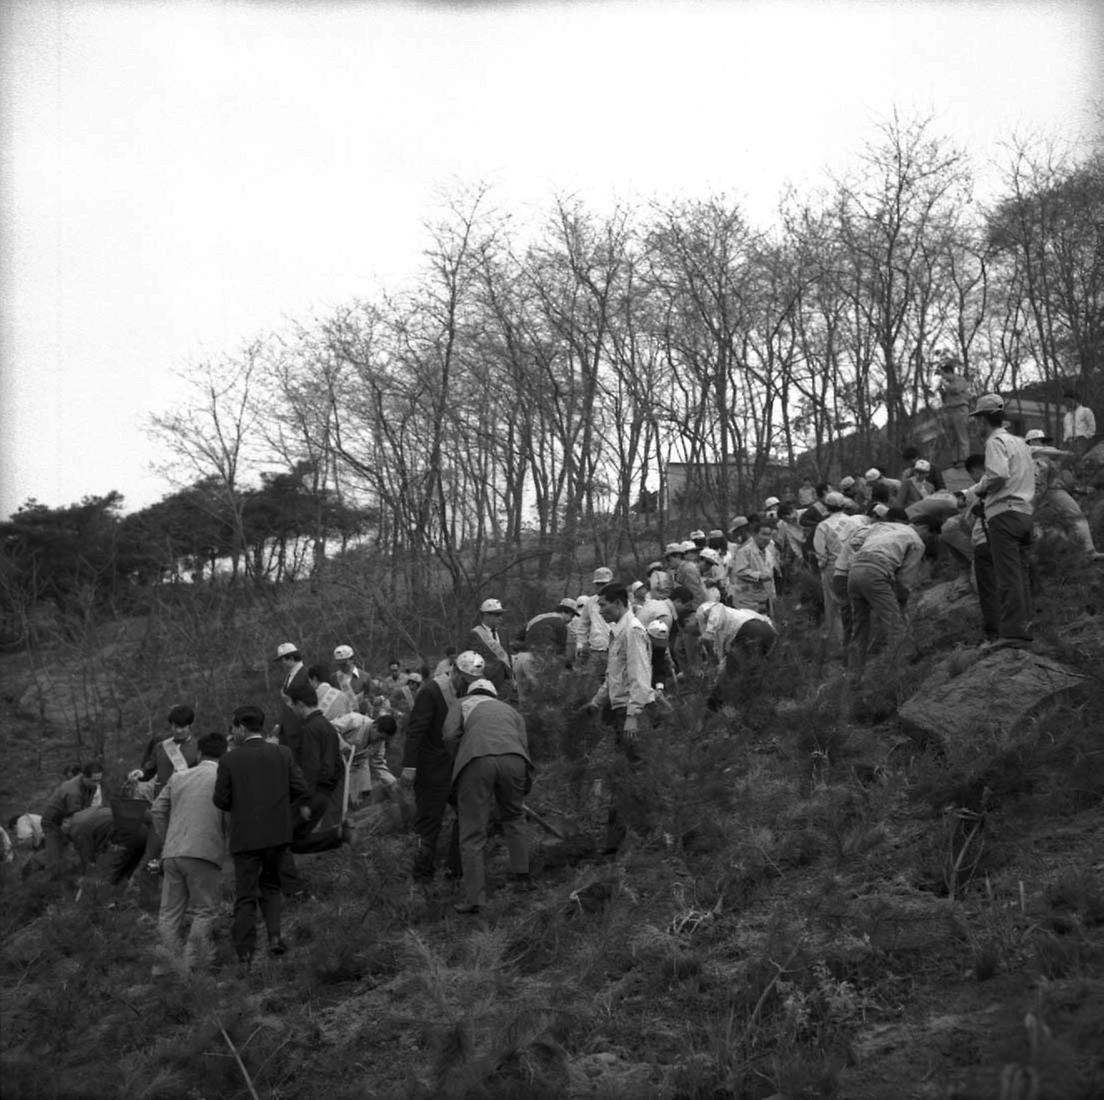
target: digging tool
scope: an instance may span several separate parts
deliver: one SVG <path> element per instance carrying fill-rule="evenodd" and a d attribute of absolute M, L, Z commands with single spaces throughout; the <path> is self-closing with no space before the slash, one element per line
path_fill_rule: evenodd
<path fill-rule="evenodd" d="M 341 820 L 344 822 L 348 814 L 350 797 L 351 775 L 352 764 L 355 751 L 352 746 L 342 741 L 342 754 L 345 776 Z M 348 755 L 345 754 L 345 749 L 348 749 Z"/>
<path fill-rule="evenodd" d="M 527 804 L 523 804 L 523 810 L 526 816 L 535 822 L 556 838 L 561 840 L 566 839 L 566 834 L 554 826 L 534 810 Z"/>

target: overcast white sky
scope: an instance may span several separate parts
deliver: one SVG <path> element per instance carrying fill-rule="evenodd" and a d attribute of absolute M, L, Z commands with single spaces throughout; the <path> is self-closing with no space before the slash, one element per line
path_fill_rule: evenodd
<path fill-rule="evenodd" d="M 767 221 L 787 180 L 805 189 L 823 183 L 825 168 L 843 169 L 890 111 L 934 113 L 940 130 L 970 149 L 981 170 L 1015 130 L 1073 138 L 1086 133 L 1104 65 L 1104 3 L 1086 0 L 958 2 L 667 0 L 477 4 L 386 3 L 6 0 L 0 9 L 2 256 L 0 271 L 0 516 L 31 495 L 53 506 L 118 488 L 133 508 L 150 502 L 171 488 L 147 471 L 152 454 L 142 425 L 179 398 L 173 372 L 238 349 L 250 338 L 410 275 L 418 264 L 422 222 L 449 181 L 492 182 L 499 205 L 531 213 L 558 191 L 575 191 L 597 207 L 619 197 L 725 192 L 742 197 L 753 221 Z"/>

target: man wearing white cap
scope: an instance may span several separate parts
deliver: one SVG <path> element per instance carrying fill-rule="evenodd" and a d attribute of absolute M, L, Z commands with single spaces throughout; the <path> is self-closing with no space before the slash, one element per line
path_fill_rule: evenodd
<path fill-rule="evenodd" d="M 333 685 L 345 695 L 349 702 L 350 710 L 355 711 L 363 699 L 364 693 L 369 688 L 370 680 L 369 675 L 357 666 L 353 646 L 346 644 L 339 644 L 333 651 L 335 666 L 331 681 Z"/>
<path fill-rule="evenodd" d="M 496 805 L 507 849 L 511 879 L 520 885 L 529 883 L 528 846 L 524 831 L 524 799 L 532 784 L 533 765 L 528 752 L 527 733 L 523 718 L 512 706 L 498 699 L 492 682 L 479 678 L 468 685 L 457 710 L 447 720 L 443 738 L 455 747 L 455 760 L 451 772 L 456 794 L 464 899 L 453 908 L 461 914 L 477 914 L 486 903 L 484 852 L 491 812 Z"/>
<path fill-rule="evenodd" d="M 693 595 L 695 607 L 706 599 L 705 586 L 703 582 L 699 564 L 699 552 L 696 544 L 688 540 L 681 544 L 682 557 L 679 561 L 674 574 L 674 587 L 683 587 L 689 589 Z"/>
<path fill-rule="evenodd" d="M 1041 527 L 1051 526 L 1064 533 L 1068 532 L 1072 539 L 1091 560 L 1102 560 L 1104 556 L 1096 551 L 1089 522 L 1077 503 L 1067 490 L 1057 458 L 1072 457 L 1072 452 L 1063 452 L 1051 446 L 1051 439 L 1042 431 L 1034 428 L 1025 437 L 1033 458 L 1035 473 L 1035 517 Z"/>
<path fill-rule="evenodd" d="M 467 648 L 480 654 L 484 660 L 484 677 L 494 683 L 498 695 L 505 697 L 513 692 L 513 674 L 511 658 L 505 638 L 500 635 L 504 609 L 499 599 L 490 598 L 483 601 L 479 608 L 480 622 L 470 631 Z"/>
<path fill-rule="evenodd" d="M 865 472 L 864 477 L 870 496 L 871 501 L 875 503 L 884 503 L 891 506 L 901 488 L 900 480 L 887 477 L 880 468 L 875 466 L 870 468 Z"/>
<path fill-rule="evenodd" d="M 763 516 L 774 519 L 777 515 L 777 510 L 781 502 L 778 497 L 773 495 L 767 497 L 764 501 L 764 509 Z"/>
<path fill-rule="evenodd" d="M 651 649 L 652 687 L 656 689 L 669 688 L 675 683 L 676 677 L 670 650 L 670 628 L 663 619 L 657 618 L 648 623 L 645 629 Z"/>
<path fill-rule="evenodd" d="M 934 493 L 937 487 L 932 476 L 930 461 L 918 456 L 901 478 L 901 486 L 896 496 L 894 507 L 906 509 L 911 505 L 925 499 Z"/>
<path fill-rule="evenodd" d="M 429 882 L 435 874 L 437 846 L 452 784 L 452 756 L 443 740 L 443 731 L 448 714 L 457 708 L 459 698 L 471 681 L 483 678 L 485 660 L 479 653 L 467 650 L 458 655 L 450 674 L 435 677 L 422 685 L 415 698 L 407 726 L 402 761 L 402 782 L 413 785 L 415 800 L 414 827 L 418 837 L 418 847 L 413 866 L 413 876 L 416 882 Z"/>
<path fill-rule="evenodd" d="M 598 591 L 613 580 L 613 571 L 607 567 L 598 567 L 593 574 L 594 593 L 583 598 L 577 628 L 577 660 L 580 665 L 587 666 L 588 673 L 600 678 L 605 676 L 610 640 L 610 626 L 601 616 L 598 605 Z"/>
<path fill-rule="evenodd" d="M 707 547 L 701 551 L 700 573 L 707 600 L 720 601 L 727 592 L 727 571 L 721 560 L 721 555 L 714 549 Z"/>
<path fill-rule="evenodd" d="M 301 721 L 291 702 L 290 691 L 294 688 L 308 686 L 308 671 L 302 660 L 301 654 L 297 645 L 286 641 L 278 646 L 274 660 L 279 664 L 283 672 L 280 694 L 281 701 L 273 733 L 280 743 L 290 748 L 294 757 L 300 752 L 300 737 Z"/>
<path fill-rule="evenodd" d="M 830 642 L 838 638 L 841 632 L 840 603 L 833 582 L 836 561 L 843 543 L 850 532 L 862 525 L 863 517 L 849 515 L 843 511 L 846 500 L 842 493 L 833 491 L 825 495 L 825 502 L 829 515 L 815 527 L 813 538 L 813 550 L 820 577 L 823 595 L 825 636 Z"/>

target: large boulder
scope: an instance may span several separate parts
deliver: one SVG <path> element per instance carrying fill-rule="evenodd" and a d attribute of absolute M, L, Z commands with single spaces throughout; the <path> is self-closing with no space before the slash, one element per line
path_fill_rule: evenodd
<path fill-rule="evenodd" d="M 1087 684 L 1087 676 L 1052 659 L 1026 650 L 1008 648 L 985 653 L 967 669 L 952 677 L 947 664 L 961 659 L 957 654 L 950 657 L 899 710 L 899 718 L 906 729 L 924 736 L 949 741 L 975 737 L 980 730 L 997 728 L 1009 734 L 1043 703 L 1059 695 L 1080 689 Z"/>
<path fill-rule="evenodd" d="M 981 624 L 980 608 L 970 581 L 966 578 L 959 578 L 935 584 L 916 593 L 910 600 L 909 612 L 913 623 L 942 627 L 953 624 L 958 632 L 965 628 L 973 629 Z"/>

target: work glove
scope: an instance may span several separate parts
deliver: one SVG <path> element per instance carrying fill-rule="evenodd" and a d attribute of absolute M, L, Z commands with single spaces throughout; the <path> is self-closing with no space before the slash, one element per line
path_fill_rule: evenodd
<path fill-rule="evenodd" d="M 401 782 L 408 786 L 413 785 L 416 777 L 416 768 L 410 767 L 406 768 L 403 768 L 400 776 Z"/>

